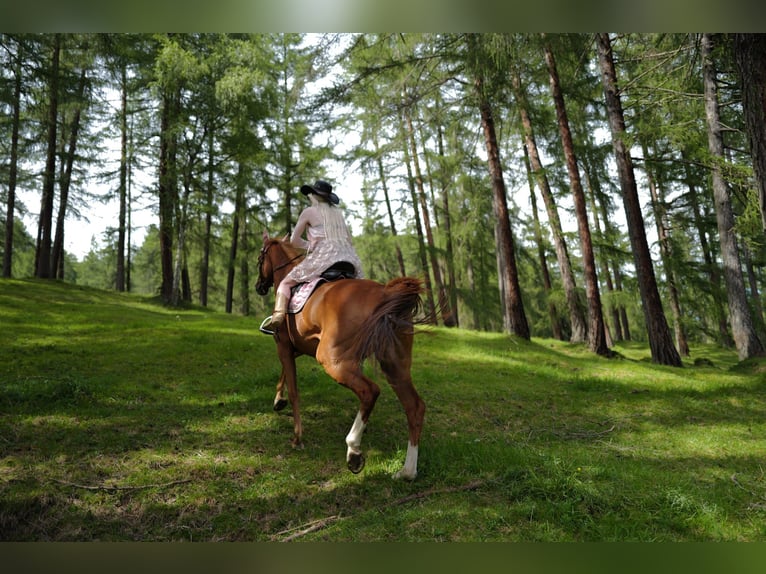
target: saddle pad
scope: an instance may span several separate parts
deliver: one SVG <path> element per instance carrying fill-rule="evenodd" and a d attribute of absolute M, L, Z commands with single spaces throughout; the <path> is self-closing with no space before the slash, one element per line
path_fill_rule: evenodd
<path fill-rule="evenodd" d="M 326 280 L 320 277 L 309 282 L 298 285 L 293 291 L 288 307 L 287 313 L 296 313 L 300 312 L 308 299 L 315 289 Z"/>

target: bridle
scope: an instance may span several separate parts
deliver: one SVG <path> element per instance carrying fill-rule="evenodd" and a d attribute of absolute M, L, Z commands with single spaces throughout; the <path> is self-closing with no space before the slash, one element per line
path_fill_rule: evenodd
<path fill-rule="evenodd" d="M 302 252 L 284 262 L 272 268 L 271 278 L 267 280 L 263 275 L 263 264 L 266 256 L 270 248 L 278 242 L 274 240 L 270 240 L 265 243 L 260 252 L 258 260 L 259 279 L 256 285 L 256 290 L 259 294 L 264 295 L 266 294 L 273 284 L 274 273 L 286 267 L 298 259 L 305 256 Z"/>

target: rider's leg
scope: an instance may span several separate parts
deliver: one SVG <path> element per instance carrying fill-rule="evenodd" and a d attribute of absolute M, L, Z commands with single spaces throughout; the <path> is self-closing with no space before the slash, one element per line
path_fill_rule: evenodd
<path fill-rule="evenodd" d="M 283 280 L 278 287 L 276 291 L 275 301 L 275 305 L 271 320 L 267 327 L 277 327 L 283 323 L 285 315 L 287 311 L 292 285 L 288 280 Z"/>

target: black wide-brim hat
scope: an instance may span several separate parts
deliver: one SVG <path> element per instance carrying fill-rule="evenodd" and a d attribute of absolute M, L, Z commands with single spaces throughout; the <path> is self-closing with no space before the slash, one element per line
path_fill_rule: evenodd
<path fill-rule="evenodd" d="M 335 205 L 339 204 L 339 199 L 337 195 L 332 192 L 332 186 L 327 182 L 322 180 L 318 180 L 312 185 L 304 185 L 299 189 L 303 194 L 307 196 L 312 193 L 316 194 L 330 203 Z"/>

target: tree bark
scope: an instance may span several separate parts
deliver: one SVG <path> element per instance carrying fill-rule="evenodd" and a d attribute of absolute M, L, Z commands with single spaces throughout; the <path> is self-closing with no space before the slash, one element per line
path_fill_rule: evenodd
<path fill-rule="evenodd" d="M 452 314 L 448 326 L 459 326 L 459 320 L 456 278 L 454 260 L 454 254 L 450 211 L 449 202 L 449 185 L 446 167 L 442 123 L 437 124 L 437 139 L 439 159 L 439 177 L 441 193 L 445 241 L 446 245 L 445 250 L 445 254 L 447 269 L 447 280 L 448 284 L 447 289 L 450 299 L 450 309 Z"/>
<path fill-rule="evenodd" d="M 240 223 L 243 218 L 243 214 L 245 202 L 245 192 L 243 182 L 243 174 L 244 168 L 243 164 L 239 161 L 236 179 L 236 193 L 234 211 L 232 218 L 233 222 L 232 227 L 227 279 L 225 302 L 225 313 L 232 313 L 236 263 L 240 230 Z"/>
<path fill-rule="evenodd" d="M 20 39 L 17 43 L 17 50 L 14 65 L 13 97 L 12 102 L 13 109 L 12 116 L 10 156 L 6 218 L 3 264 L 3 277 L 8 278 L 12 277 L 12 262 L 16 191 L 18 171 L 18 150 L 20 127 L 21 92 L 22 82 L 22 63 L 24 58 L 23 47 Z"/>
<path fill-rule="evenodd" d="M 474 81 L 475 90 L 478 97 L 481 120 L 488 160 L 488 167 L 493 193 L 493 207 L 496 223 L 495 230 L 498 249 L 501 301 L 504 312 L 505 327 L 513 334 L 528 340 L 530 339 L 530 331 L 523 305 L 516 261 L 514 242 L 507 205 L 506 188 L 501 165 L 491 105 L 484 94 L 483 79 L 479 74 Z"/>
<path fill-rule="evenodd" d="M 590 351 L 602 356 L 612 355 L 607 344 L 595 260 L 588 221 L 585 196 L 582 185 L 572 137 L 554 55 L 549 45 L 545 41 L 544 46 L 546 62 L 548 67 L 552 96 L 555 104 L 558 124 L 562 142 L 575 209 L 581 248 L 588 306 L 589 325 L 587 334 Z"/>
<path fill-rule="evenodd" d="M 173 299 L 173 289 L 174 285 L 173 272 L 173 241 L 174 219 L 177 201 L 176 137 L 173 128 L 177 114 L 178 102 L 178 97 L 176 93 L 166 88 L 163 98 L 161 110 L 159 174 L 159 229 L 160 255 L 162 275 L 161 296 L 165 303 L 170 303 Z"/>
<path fill-rule="evenodd" d="M 116 291 L 123 292 L 126 288 L 126 234 L 127 190 L 128 157 L 127 94 L 128 89 L 127 82 L 127 65 L 123 62 L 120 69 L 121 92 L 120 125 L 121 144 L 120 149 L 119 184 L 119 202 L 117 256 L 116 283 Z"/>
<path fill-rule="evenodd" d="M 658 177 L 647 162 L 645 171 L 652 201 L 652 206 L 657 232 L 661 259 L 666 276 L 669 303 L 673 317 L 674 329 L 677 348 L 680 355 L 686 357 L 690 356 L 690 352 L 683 322 L 676 274 L 672 264 L 672 254 L 669 233 L 665 221 L 666 216 L 664 195 L 660 187 Z M 646 162 L 649 157 L 648 148 L 644 142 L 642 147 Z"/>
<path fill-rule="evenodd" d="M 599 33 L 597 37 L 597 46 L 606 106 L 615 157 L 622 193 L 626 217 L 649 343 L 653 362 L 671 366 L 682 366 L 681 359 L 674 345 L 663 310 L 647 240 L 632 160 L 626 142 L 626 132 L 622 106 L 618 90 L 611 43 L 608 33 Z"/>
<path fill-rule="evenodd" d="M 728 185 L 723 175 L 721 167 L 725 163 L 723 141 L 719 116 L 715 66 L 712 59 L 713 43 L 711 34 L 702 34 L 703 77 L 705 110 L 707 122 L 708 144 L 713 163 L 711 171 L 719 237 L 729 309 L 729 318 L 736 347 L 741 360 L 763 354 L 764 348 L 754 329 L 746 296 L 737 239 L 734 229 L 735 223 Z"/>
<path fill-rule="evenodd" d="M 734 34 L 734 54 L 738 69 L 742 88 L 742 102 L 745 119 L 745 125 L 748 136 L 761 214 L 763 232 L 766 234 L 766 34 Z"/>
<path fill-rule="evenodd" d="M 249 286 L 250 280 L 249 257 L 249 238 L 247 220 L 247 206 L 244 205 L 241 213 L 240 232 L 240 291 L 241 302 L 240 305 L 240 313 L 244 316 L 250 316 L 251 307 Z"/>
<path fill-rule="evenodd" d="M 759 338 L 763 341 L 766 336 L 766 322 L 764 319 L 763 306 L 761 302 L 761 297 L 759 292 L 758 281 L 749 248 L 743 244 L 743 254 L 750 293 L 750 299 L 753 311 L 753 316 L 755 324 L 755 331 L 759 334 Z"/>
<path fill-rule="evenodd" d="M 418 248 L 419 256 L 425 287 L 426 309 L 426 315 L 432 323 L 436 321 L 436 307 L 434 302 L 432 285 L 422 225 L 418 207 L 418 203 L 413 174 L 409 149 L 407 131 L 405 127 L 406 121 L 402 112 L 400 124 L 400 131 L 402 138 L 403 153 L 407 172 L 407 180 L 411 198 L 418 242 Z"/>
<path fill-rule="evenodd" d="M 380 151 L 377 140 L 375 137 L 375 147 L 377 168 L 380 181 L 384 196 L 384 200 L 389 221 L 389 227 L 394 238 L 396 255 L 400 273 L 402 277 L 406 276 L 406 270 L 402 252 L 397 237 L 397 232 L 387 184 L 387 180 Z"/>
<path fill-rule="evenodd" d="M 531 167 L 545 204 L 560 270 L 562 283 L 566 297 L 571 329 L 570 341 L 574 343 L 584 342 L 587 337 L 587 324 L 577 291 L 576 283 L 557 208 L 550 185 L 540 158 L 531 121 L 527 109 L 526 98 L 523 91 L 518 73 L 514 73 L 512 80 L 521 121 L 523 129 L 525 142 Z"/>
<path fill-rule="evenodd" d="M 52 256 L 52 228 L 55 187 L 56 169 L 58 103 L 59 79 L 59 70 L 61 46 L 61 34 L 54 34 L 51 60 L 49 90 L 49 101 L 47 121 L 47 150 L 38 233 L 38 241 L 36 255 L 36 277 L 47 279 L 53 277 L 51 268 Z"/>
<path fill-rule="evenodd" d="M 208 302 L 208 293 L 209 271 L 212 229 L 212 218 L 214 205 L 214 129 L 207 129 L 207 180 L 205 202 L 204 221 L 203 251 L 200 269 L 200 288 L 199 297 L 200 305 L 207 308 Z"/>
<path fill-rule="evenodd" d="M 537 247 L 538 257 L 540 265 L 544 292 L 546 296 L 548 304 L 548 309 L 552 335 L 555 339 L 564 340 L 561 323 L 556 306 L 552 298 L 552 284 L 548 267 L 546 253 L 541 224 L 539 218 L 535 189 L 535 184 L 533 175 L 529 163 L 528 152 L 526 146 L 522 145 L 524 156 L 524 162 L 527 174 L 532 211 L 534 236 Z"/>
<path fill-rule="evenodd" d="M 601 228 L 598 203 L 596 199 L 597 189 L 600 185 L 590 173 L 589 163 L 585 161 L 585 175 L 586 185 L 589 190 L 589 197 L 595 233 L 599 241 L 603 244 L 604 240 L 604 235 Z M 612 335 L 607 321 L 605 321 L 605 330 L 609 346 L 613 346 L 614 341 L 621 341 L 623 338 L 620 317 L 617 304 L 611 303 L 609 307 L 614 327 L 614 334 Z M 610 271 L 608 254 L 602 250 L 599 259 L 601 266 L 601 275 L 602 279 L 605 283 L 608 294 L 613 294 L 615 290 Z"/>
<path fill-rule="evenodd" d="M 436 251 L 430 219 L 428 204 L 424 187 L 424 183 L 419 163 L 415 135 L 410 108 L 405 108 L 404 114 L 412 161 L 415 171 L 415 184 L 422 216 L 423 227 L 425 234 L 427 252 L 429 256 L 432 273 L 438 296 L 438 310 L 441 314 L 443 322 L 446 326 L 451 315 L 449 301 L 445 290 L 440 268 L 436 256 Z"/>
<path fill-rule="evenodd" d="M 60 192 L 59 205 L 52 253 L 51 270 L 51 276 L 60 279 L 64 279 L 64 238 L 65 222 L 69 201 L 69 195 L 81 121 L 83 104 L 82 100 L 84 96 L 86 84 L 86 70 L 82 68 L 79 80 L 78 94 L 73 117 L 69 127 L 70 131 L 66 151 L 62 155 L 66 158 L 61 170 L 59 185 Z"/>

